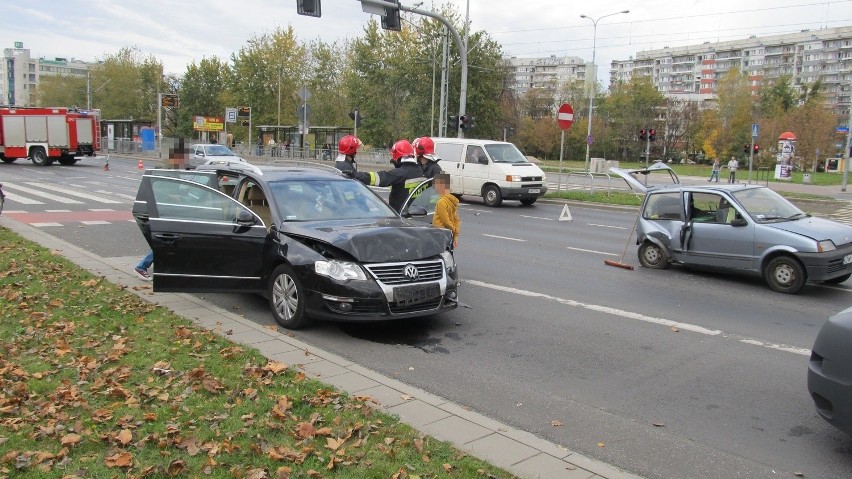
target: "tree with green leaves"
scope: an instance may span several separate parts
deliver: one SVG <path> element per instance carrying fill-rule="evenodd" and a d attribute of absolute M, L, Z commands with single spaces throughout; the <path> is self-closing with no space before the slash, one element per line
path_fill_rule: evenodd
<path fill-rule="evenodd" d="M 51 76 L 43 75 L 40 78 L 37 91 L 37 105 L 45 107 L 73 107 L 71 106 L 84 107 L 87 105 L 87 79 L 75 76 L 63 75 Z"/>
<path fill-rule="evenodd" d="M 192 137 L 194 133 L 192 126 L 194 116 L 223 116 L 229 95 L 229 87 L 232 80 L 231 70 L 228 64 L 215 57 L 204 57 L 198 64 L 194 62 L 188 65 L 181 81 L 179 90 L 180 104 L 178 111 L 178 120 L 177 135 L 184 137 Z"/>
<path fill-rule="evenodd" d="M 152 55 L 146 55 L 136 47 L 123 47 L 115 54 L 107 55 L 91 69 L 91 83 L 102 92 L 93 99 L 93 107 L 101 110 L 103 119 L 135 119 L 156 123 L 158 92 L 165 91 L 166 84 L 163 78 L 163 64 Z"/>
<path fill-rule="evenodd" d="M 742 146 L 751 142 L 751 125 L 756 119 L 754 112 L 755 100 L 748 77 L 738 69 L 734 68 L 724 74 L 717 84 L 717 107 L 715 111 L 717 120 L 713 122 L 716 126 L 712 134 L 713 139 L 712 146 L 716 152 L 721 152 L 722 157 L 734 156 L 743 157 Z"/>
<path fill-rule="evenodd" d="M 604 147 L 605 143 L 601 140 L 608 137 L 613 143 L 609 145 L 610 151 L 621 148 L 621 154 L 617 156 L 623 160 L 638 160 L 645 149 L 645 144 L 640 144 L 637 140 L 638 130 L 655 128 L 661 141 L 664 127 L 657 119 L 665 103 L 664 97 L 646 77 L 634 77 L 628 82 L 618 84 L 611 88 L 608 95 L 597 101 L 595 121 L 601 120 L 601 130 L 596 122 L 593 128 L 596 144 L 600 141 L 598 148 Z M 607 134 L 602 129 L 604 124 L 607 128 Z"/>

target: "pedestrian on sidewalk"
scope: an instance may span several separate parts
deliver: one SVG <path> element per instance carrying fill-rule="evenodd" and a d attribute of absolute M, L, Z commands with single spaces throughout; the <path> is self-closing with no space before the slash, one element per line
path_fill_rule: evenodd
<path fill-rule="evenodd" d="M 718 158 L 714 158 L 711 171 L 711 175 L 709 179 L 708 178 L 708 182 L 713 182 L 715 177 L 715 182 L 719 182 L 719 174 L 721 166 Z"/>
<path fill-rule="evenodd" d="M 153 252 L 151 249 L 148 254 L 142 258 L 142 260 L 135 266 L 134 270 L 138 277 L 143 280 L 151 282 L 152 278 L 148 270 L 153 264 Z"/>
<path fill-rule="evenodd" d="M 440 195 L 436 204 L 436 208 L 433 217 L 433 226 L 449 229 L 453 235 L 452 245 L 453 249 L 458 248 L 458 240 L 460 233 L 460 221 L 458 213 L 458 198 L 450 193 L 450 174 L 441 173 L 434 176 L 434 186 L 436 193 Z"/>
<path fill-rule="evenodd" d="M 736 172 L 738 168 L 738 162 L 735 156 L 732 156 L 730 160 L 727 165 L 729 170 L 729 183 L 736 183 Z"/>

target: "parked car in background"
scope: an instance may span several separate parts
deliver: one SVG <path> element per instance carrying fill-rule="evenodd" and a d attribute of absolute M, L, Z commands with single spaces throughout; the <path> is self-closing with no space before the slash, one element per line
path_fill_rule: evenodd
<path fill-rule="evenodd" d="M 624 170 L 611 169 L 635 189 L 646 193 L 637 221 L 636 237 L 639 263 L 646 268 L 664 269 L 675 263 L 697 268 L 760 274 L 774 291 L 797 294 L 808 281 L 840 283 L 852 277 L 852 226 L 810 216 L 772 190 L 764 186 L 739 184 L 703 186 L 671 185 L 650 189 Z"/>
<path fill-rule="evenodd" d="M 244 158 L 238 156 L 227 147 L 220 144 L 195 144 L 190 147 L 190 154 L 187 163 L 187 168 L 196 168 L 201 165 L 214 160 L 219 163 L 226 162 L 247 162 Z"/>
<path fill-rule="evenodd" d="M 248 292 L 266 295 L 276 321 L 286 328 L 301 328 L 315 319 L 342 321 L 367 321 L 421 317 L 457 308 L 458 275 L 451 247 L 451 232 L 401 217 L 370 189 L 358 181 L 345 178 L 337 170 L 306 167 L 257 167 L 247 163 L 202 165 L 195 170 L 146 170 L 132 212 L 154 254 L 153 289 L 158 292 Z M 404 216 L 426 216 L 431 202 L 429 185 L 416 188 L 402 210 Z"/>
<path fill-rule="evenodd" d="M 832 316 L 822 327 L 813 346 L 808 369 L 808 390 L 814 402 L 818 414 L 831 424 L 852 436 L 852 307 Z"/>

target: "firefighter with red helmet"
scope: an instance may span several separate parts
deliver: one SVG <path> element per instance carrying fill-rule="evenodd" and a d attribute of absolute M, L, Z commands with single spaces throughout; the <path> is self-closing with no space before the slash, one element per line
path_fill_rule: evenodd
<path fill-rule="evenodd" d="M 442 173 L 442 168 L 437 164 L 440 159 L 435 156 L 435 145 L 433 140 L 428 135 L 414 140 L 412 144 L 416 153 L 418 163 L 422 170 L 423 174 L 426 178 L 432 178 L 436 175 Z"/>
<path fill-rule="evenodd" d="M 356 179 L 369 186 L 391 187 L 388 202 L 395 211 L 399 212 L 408 196 L 410 191 L 423 181 L 423 172 L 417 162 L 414 148 L 411 143 L 404 139 L 396 142 L 391 148 L 391 162 L 396 168 L 388 170 L 375 172 L 358 172 L 344 173 L 345 175 Z"/>
<path fill-rule="evenodd" d="M 339 154 L 337 158 L 336 157 L 335 167 L 343 172 L 357 172 L 357 164 L 355 161 L 355 156 L 359 147 L 362 146 L 362 142 L 354 135 L 346 135 L 340 139 L 338 148 Z"/>

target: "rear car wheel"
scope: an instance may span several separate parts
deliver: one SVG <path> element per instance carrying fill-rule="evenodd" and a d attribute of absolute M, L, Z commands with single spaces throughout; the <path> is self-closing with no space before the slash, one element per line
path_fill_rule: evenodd
<path fill-rule="evenodd" d="M 827 280 L 823 281 L 824 283 L 831 284 L 839 284 L 844 282 L 850 278 L 851 276 L 852 278 L 852 273 L 849 273 L 836 278 L 834 278 Z"/>
<path fill-rule="evenodd" d="M 271 310 L 277 323 L 286 329 L 298 329 L 305 326 L 310 322 L 305 313 L 305 300 L 302 287 L 291 267 L 287 265 L 280 265 L 273 272 L 270 278 L 268 296 Z"/>
<path fill-rule="evenodd" d="M 764 277 L 770 288 L 778 292 L 790 294 L 796 294 L 803 288 L 807 280 L 805 270 L 799 261 L 792 257 L 788 256 L 780 256 L 769 261 L 764 270 Z"/>
<path fill-rule="evenodd" d="M 46 153 L 44 149 L 40 147 L 35 147 L 31 149 L 31 156 L 33 164 L 37 166 L 49 166 L 52 162 L 48 158 Z"/>
<path fill-rule="evenodd" d="M 520 200 L 520 203 L 525 206 L 530 206 L 534 204 L 536 202 L 537 198 L 525 198 Z"/>
<path fill-rule="evenodd" d="M 642 266 L 651 269 L 666 269 L 669 267 L 670 263 L 664 251 L 660 246 L 648 241 L 646 241 L 639 247 L 638 254 L 639 261 Z"/>
<path fill-rule="evenodd" d="M 13 163 L 18 158 L 11 158 L 3 157 L 2 160 L 4 163 L 9 164 Z"/>
<path fill-rule="evenodd" d="M 490 207 L 498 207 L 502 202 L 502 196 L 499 187 L 493 185 L 489 185 L 484 188 L 483 193 L 483 198 L 486 205 Z"/>

